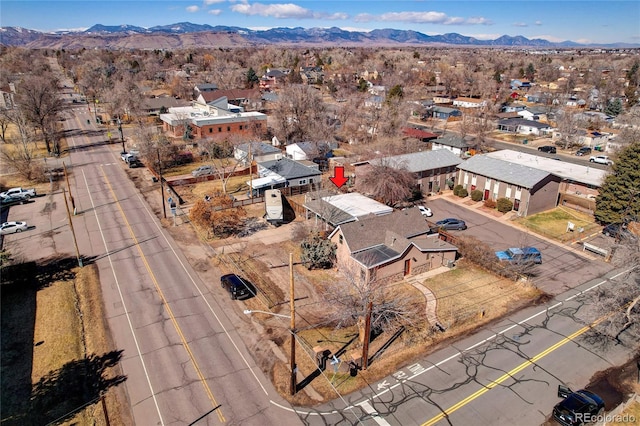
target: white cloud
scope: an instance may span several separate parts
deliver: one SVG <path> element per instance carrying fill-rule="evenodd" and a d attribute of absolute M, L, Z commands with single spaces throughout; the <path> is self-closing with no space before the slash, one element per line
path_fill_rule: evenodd
<path fill-rule="evenodd" d="M 186 7 L 187 12 L 194 13 L 200 10 L 199 6 L 195 5 L 191 5 L 191 6 Z"/>
<path fill-rule="evenodd" d="M 494 40 L 502 36 L 502 34 L 463 34 L 466 36 L 475 38 L 479 40 Z"/>
<path fill-rule="evenodd" d="M 543 25 L 542 24 L 542 21 L 537 20 L 537 21 L 534 22 L 534 25 L 539 26 Z"/>
<path fill-rule="evenodd" d="M 203 0 L 203 4 L 208 6 L 209 5 L 220 3 L 222 3 L 227 0 Z"/>
<path fill-rule="evenodd" d="M 433 11 L 425 12 L 391 12 L 380 15 L 374 15 L 365 13 L 354 16 L 354 21 L 359 22 L 369 22 L 373 21 L 392 22 L 405 22 L 422 24 L 426 23 L 448 25 L 492 25 L 493 22 L 483 17 L 472 17 L 468 18 L 458 17 L 449 17 L 446 13 Z"/>
<path fill-rule="evenodd" d="M 338 20 L 345 19 L 349 16 L 344 13 L 337 13 L 329 14 L 321 12 L 316 12 L 291 3 L 273 4 L 267 4 L 257 3 L 249 4 L 247 1 L 230 6 L 232 11 L 246 15 L 253 16 L 257 15 L 267 17 L 271 17 L 281 19 L 325 19 Z"/>
<path fill-rule="evenodd" d="M 517 27 L 528 27 L 528 24 L 523 22 L 516 22 L 512 24 L 512 26 Z"/>
<path fill-rule="evenodd" d="M 212 9 L 207 11 L 208 14 L 217 16 L 221 14 L 222 12 L 222 10 L 220 9 Z"/>

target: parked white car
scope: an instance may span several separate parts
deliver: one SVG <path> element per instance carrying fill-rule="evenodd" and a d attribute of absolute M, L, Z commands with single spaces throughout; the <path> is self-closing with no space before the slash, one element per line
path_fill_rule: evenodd
<path fill-rule="evenodd" d="M 8 234 L 17 233 L 27 230 L 28 226 L 26 222 L 18 221 L 13 221 L 11 222 L 5 222 L 0 225 L 0 235 L 4 235 Z"/>
<path fill-rule="evenodd" d="M 591 156 L 589 160 L 590 162 L 595 163 L 608 165 L 610 166 L 614 164 L 615 163 L 611 160 L 610 160 L 608 156 L 604 155 L 601 155 L 597 156 Z"/>
<path fill-rule="evenodd" d="M 429 217 L 433 216 L 433 214 L 430 208 L 423 206 L 419 205 L 418 208 L 423 216 Z"/>

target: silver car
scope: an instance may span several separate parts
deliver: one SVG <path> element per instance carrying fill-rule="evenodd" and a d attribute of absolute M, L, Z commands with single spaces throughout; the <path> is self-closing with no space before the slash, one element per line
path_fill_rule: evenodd
<path fill-rule="evenodd" d="M 27 230 L 28 226 L 26 222 L 18 221 L 13 221 L 11 222 L 5 222 L 0 225 L 0 234 L 2 235 L 23 232 L 21 231 Z"/>
<path fill-rule="evenodd" d="M 192 176 L 195 177 L 209 175 L 213 174 L 213 170 L 212 166 L 208 165 L 203 165 L 205 166 L 201 166 L 196 169 L 192 171 Z"/>

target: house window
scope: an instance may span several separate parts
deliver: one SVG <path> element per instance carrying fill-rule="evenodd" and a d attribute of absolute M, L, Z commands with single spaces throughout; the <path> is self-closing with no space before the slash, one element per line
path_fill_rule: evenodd
<path fill-rule="evenodd" d="M 209 133 L 212 133 L 213 132 L 213 128 L 209 128 Z"/>
<path fill-rule="evenodd" d="M 341 233 L 339 236 L 339 244 L 343 244 L 343 236 Z"/>
<path fill-rule="evenodd" d="M 239 125 L 239 130 L 243 130 L 243 125 Z"/>
<path fill-rule="evenodd" d="M 303 179 L 299 181 L 299 184 L 302 185 L 307 183 L 306 180 L 307 179 Z"/>
<path fill-rule="evenodd" d="M 227 130 L 228 132 L 231 131 L 231 127 L 229 126 L 227 126 Z"/>
<path fill-rule="evenodd" d="M 220 127 L 218 127 L 218 132 L 222 132 L 222 128 Z"/>

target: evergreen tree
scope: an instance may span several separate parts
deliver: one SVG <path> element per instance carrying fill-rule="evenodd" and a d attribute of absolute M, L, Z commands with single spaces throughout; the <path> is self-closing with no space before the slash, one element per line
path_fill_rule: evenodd
<path fill-rule="evenodd" d="M 247 88 L 253 88 L 258 82 L 259 84 L 259 78 L 254 70 L 251 66 L 247 72 L 247 77 L 246 75 L 247 81 L 246 80 L 247 85 Z"/>
<path fill-rule="evenodd" d="M 636 141 L 625 147 L 620 153 L 617 160 L 612 167 L 612 173 L 607 175 L 600 189 L 600 193 L 596 200 L 596 207 L 595 218 L 602 223 L 622 223 L 628 220 L 637 221 L 640 214 L 640 188 L 638 184 L 640 180 L 640 141 Z"/>
<path fill-rule="evenodd" d="M 304 240 L 301 244 L 302 251 L 301 256 L 301 261 L 309 270 L 314 269 L 324 269 L 331 268 L 335 262 L 337 246 L 330 240 L 323 238 L 319 233 L 314 233 Z"/>
<path fill-rule="evenodd" d="M 394 85 L 390 90 L 387 96 L 387 102 L 388 102 L 393 99 L 402 99 L 403 97 L 403 89 L 401 85 Z"/>
<path fill-rule="evenodd" d="M 620 99 L 616 98 L 617 99 L 613 99 L 608 102 L 604 112 L 608 115 L 611 116 L 617 116 L 621 113 L 623 108 Z"/>

